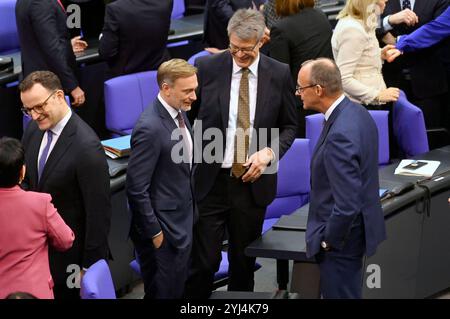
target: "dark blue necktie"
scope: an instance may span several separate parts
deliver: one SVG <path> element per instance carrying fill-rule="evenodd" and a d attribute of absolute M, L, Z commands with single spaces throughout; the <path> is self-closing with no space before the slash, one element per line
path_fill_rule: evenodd
<path fill-rule="evenodd" d="M 50 147 L 52 142 L 53 134 L 51 130 L 48 130 L 47 133 L 47 142 L 45 146 L 41 156 L 39 160 L 38 171 L 38 181 L 40 180 L 48 155 Z"/>
<path fill-rule="evenodd" d="M 411 5 L 410 0 L 403 0 L 402 3 L 402 7 L 403 11 L 405 9 L 410 9 L 411 11 Z"/>

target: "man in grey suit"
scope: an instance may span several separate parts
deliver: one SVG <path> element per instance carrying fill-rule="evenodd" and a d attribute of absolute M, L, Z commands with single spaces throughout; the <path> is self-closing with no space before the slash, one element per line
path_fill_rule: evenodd
<path fill-rule="evenodd" d="M 131 154 L 129 162 L 126 182 L 128 199 L 132 217 L 130 236 L 135 245 L 144 282 L 145 298 L 179 298 L 183 295 L 191 249 L 194 212 L 192 169 L 193 142 L 190 126 L 185 114 L 191 107 L 192 102 L 196 100 L 197 77 L 195 68 L 182 59 L 172 59 L 159 66 L 157 77 L 160 91 L 156 100 L 144 111 L 134 129 L 131 140 Z"/>

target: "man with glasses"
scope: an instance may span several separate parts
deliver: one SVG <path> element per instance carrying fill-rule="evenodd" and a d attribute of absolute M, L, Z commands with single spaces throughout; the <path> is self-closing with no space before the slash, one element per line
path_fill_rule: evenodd
<path fill-rule="evenodd" d="M 311 159 L 311 187 L 309 213 L 306 233 L 307 257 L 315 257 L 320 267 L 320 290 L 323 298 L 362 298 L 362 278 L 363 256 L 374 254 L 379 243 L 386 238 L 384 219 L 379 197 L 378 162 L 378 137 L 376 125 L 367 110 L 344 96 L 340 72 L 334 61 L 324 58 L 305 62 L 299 71 L 296 95 L 302 99 L 304 108 L 324 113 L 325 123 Z"/>
<path fill-rule="evenodd" d="M 63 219 L 75 233 L 75 240 L 72 248 L 63 253 L 50 249 L 49 254 L 50 268 L 55 284 L 54 290 L 55 298 L 79 298 L 79 291 L 68 277 L 74 273 L 68 266 L 77 265 L 84 270 L 97 261 L 108 257 L 108 245 L 107 241 L 111 215 L 108 167 L 103 149 L 98 138 L 91 128 L 74 113 L 70 109 L 66 102 L 62 86 L 56 75 L 48 71 L 36 71 L 27 76 L 19 85 L 20 96 L 23 103 L 22 109 L 25 115 L 29 116 L 34 120 L 27 127 L 22 140 L 25 151 L 25 160 L 27 169 L 24 187 L 28 190 L 48 193 L 52 195 L 53 202 Z"/>
<path fill-rule="evenodd" d="M 221 134 L 215 140 L 202 142 L 204 151 L 210 142 L 219 145 L 212 161 L 204 156 L 195 173 L 196 185 L 195 189 L 199 210 L 199 219 L 194 228 L 194 236 L 191 273 L 187 283 L 186 297 L 195 298 L 206 298 L 211 294 L 214 274 L 220 265 L 222 244 L 227 229 L 228 235 L 229 280 L 227 289 L 237 291 L 253 291 L 255 258 L 246 257 L 244 253 L 245 247 L 260 236 L 266 209 L 276 195 L 277 176 L 274 162 L 284 155 L 294 140 L 298 123 L 295 108 L 294 86 L 288 65 L 279 62 L 259 53 L 265 28 L 264 17 L 259 11 L 248 9 L 241 9 L 234 14 L 228 25 L 229 49 L 221 53 L 197 59 L 199 86 L 197 95 L 198 99 L 193 105 L 190 118 L 197 118 L 198 122 L 194 127 L 195 136 L 201 136 L 209 129 L 220 130 Z M 195 131 L 202 129 L 201 135 Z"/>

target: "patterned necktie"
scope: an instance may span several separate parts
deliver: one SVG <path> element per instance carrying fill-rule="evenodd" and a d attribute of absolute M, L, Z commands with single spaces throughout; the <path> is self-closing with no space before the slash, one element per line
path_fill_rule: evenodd
<path fill-rule="evenodd" d="M 243 67 L 242 72 L 242 76 L 240 81 L 238 103 L 238 107 L 236 129 L 236 133 L 234 143 L 234 158 L 231 171 L 234 177 L 239 178 L 245 173 L 246 168 L 242 164 L 246 163 L 249 146 L 249 137 L 247 133 L 250 126 L 249 94 L 249 83 L 248 81 L 249 69 Z"/>
<path fill-rule="evenodd" d="M 38 181 L 40 180 L 48 155 L 50 147 L 52 142 L 53 134 L 51 130 L 48 130 L 47 133 L 47 142 L 46 144 L 39 160 L 38 171 Z"/>
<path fill-rule="evenodd" d="M 192 160 L 191 162 L 192 156 L 192 147 L 189 138 L 188 134 L 189 134 L 185 124 L 184 118 L 183 117 L 181 111 L 179 111 L 176 118 L 177 118 L 182 135 L 184 145 L 183 154 L 184 162 L 186 162 L 192 165 Z M 188 150 L 185 153 L 184 150 Z"/>
<path fill-rule="evenodd" d="M 403 0 L 402 3 L 402 8 L 403 10 L 408 9 L 412 10 L 411 9 L 411 5 L 410 0 Z"/>

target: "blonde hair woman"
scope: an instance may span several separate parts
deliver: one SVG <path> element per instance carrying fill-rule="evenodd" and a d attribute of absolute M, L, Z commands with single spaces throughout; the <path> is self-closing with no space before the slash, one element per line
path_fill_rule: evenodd
<path fill-rule="evenodd" d="M 399 96 L 399 88 L 387 88 L 381 72 L 382 64 L 382 60 L 387 60 L 390 50 L 394 48 L 391 44 L 380 49 L 375 33 L 375 29 L 377 28 L 380 14 L 384 11 L 387 0 L 347 0 L 345 7 L 339 14 L 337 18 L 339 20 L 337 24 L 331 40 L 334 58 L 341 72 L 344 92 L 353 100 L 367 106 L 375 106 L 378 108 L 385 103 L 396 101 Z"/>

